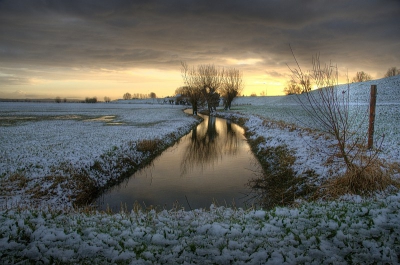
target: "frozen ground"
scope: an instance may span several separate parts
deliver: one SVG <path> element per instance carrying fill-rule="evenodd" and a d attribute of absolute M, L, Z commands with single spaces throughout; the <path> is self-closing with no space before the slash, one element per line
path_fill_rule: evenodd
<path fill-rule="evenodd" d="M 360 83 L 350 84 L 349 90 L 345 84 L 338 87 L 339 91 L 350 91 L 350 106 L 367 115 L 369 105 L 370 89 L 371 85 L 377 85 L 378 90 L 375 121 L 375 138 L 378 139 L 384 135 L 384 139 L 382 147 L 384 157 L 393 161 L 400 162 L 400 76 L 392 77 Z M 232 106 L 233 111 L 248 115 L 256 115 L 268 119 L 279 121 L 283 121 L 294 124 L 299 127 L 310 127 L 311 123 L 308 119 L 306 115 L 293 96 L 279 96 L 277 97 L 240 97 L 235 99 Z M 369 124 L 367 119 L 365 125 Z"/>
<path fill-rule="evenodd" d="M 96 186 L 101 187 L 114 180 L 124 173 L 125 168 L 118 168 L 118 159 L 123 156 L 130 156 L 138 164 L 150 154 L 138 152 L 135 148 L 137 141 L 160 139 L 166 144 L 170 144 L 180 137 L 189 132 L 197 120 L 183 113 L 181 106 L 138 104 L 109 104 L 39 103 L 0 103 L 0 174 L 3 186 L 7 186 L 7 192 L 2 192 L 0 200 L 1 205 L 19 204 L 32 201 L 32 191 L 39 188 L 52 195 L 45 201 L 61 208 L 71 207 L 71 198 L 77 191 L 67 187 L 72 185 L 54 185 L 58 181 L 47 176 L 63 176 L 66 182 L 74 181 L 68 178 L 72 171 L 80 175 L 84 174 L 94 181 Z M 108 172 L 96 172 L 92 167 L 96 161 L 108 168 Z M 14 181 L 3 182 L 11 177 Z"/>
<path fill-rule="evenodd" d="M 29 262 L 39 264 L 57 264 L 61 263 L 92 264 L 399 264 L 398 257 L 400 250 L 400 220 L 399 216 L 400 196 L 396 195 L 375 201 L 363 202 L 356 198 L 346 202 L 307 203 L 297 208 L 276 208 L 270 211 L 261 211 L 213 207 L 208 211 L 201 210 L 187 211 L 175 210 L 158 212 L 141 212 L 123 213 L 110 215 L 97 213 L 63 213 L 53 211 L 19 210 L 0 211 L 0 252 L 2 264 L 24 264 Z"/>
<path fill-rule="evenodd" d="M 0 212 L 0 257 L 4 264 L 25 263 L 29 262 L 46 264 L 68 262 L 76 263 L 159 264 L 175 263 L 182 264 L 384 264 L 400 264 L 400 193 L 389 196 L 379 196 L 365 199 L 355 196 L 344 197 L 340 201 L 305 203 L 293 208 L 276 208 L 270 211 L 223 208 L 211 206 L 209 210 L 184 211 L 179 209 L 159 212 L 150 211 L 114 214 L 90 213 L 41 209 L 19 209 L 15 207 L 4 208 Z M 23 114 L 23 106 L 16 105 L 13 112 L 0 103 L 1 117 L 1 155 L 9 159 L 0 167 L 3 177 L 10 171 L 25 167 L 33 180 L 40 179 L 40 172 L 45 172 L 53 164 L 45 161 L 61 161 L 69 157 L 73 159 L 79 155 L 79 163 L 90 163 L 112 147 L 135 137 L 136 128 L 144 133 L 138 136 L 152 138 L 151 132 L 158 130 L 155 135 L 164 135 L 193 124 L 194 120 L 168 105 L 168 110 L 164 111 L 165 106 L 125 104 L 81 105 L 85 108 L 101 107 L 97 111 L 80 109 L 57 111 L 58 105 L 53 103 L 54 115 L 36 106 Z M 253 137 L 262 136 L 268 140 L 259 147 L 286 144 L 296 152 L 296 172 L 312 168 L 318 173 L 320 182 L 340 172 L 341 167 L 339 163 L 327 164 L 325 160 L 333 142 L 324 136 L 303 130 L 304 120 L 291 118 L 293 111 L 304 117 L 289 97 L 246 98 L 237 98 L 233 108 L 241 113 L 228 115 L 242 115 L 248 119 L 246 126 L 255 133 Z M 377 131 L 386 135 L 381 157 L 391 162 L 400 162 L 399 147 L 399 134 L 400 76 L 374 81 L 378 86 Z M 352 103 L 367 104 L 370 83 L 351 85 Z M 274 123 L 262 122 L 264 118 L 292 123 L 296 126 L 279 126 Z M 148 121 L 159 118 L 159 112 L 172 118 L 174 122 Z M 75 135 L 63 145 L 59 142 L 64 131 Z M 116 116 L 112 122 L 122 122 L 124 125 L 107 125 L 104 116 Z M 16 124 L 9 124 L 8 116 L 20 116 Z M 84 121 L 103 116 L 103 121 Z M 109 143 L 102 141 L 107 131 Z M 34 133 L 37 137 L 23 136 L 27 133 Z M 36 168 L 40 161 L 44 161 L 42 168 Z M 5 150 L 4 146 L 11 148 L 12 152 Z M 144 120 L 138 121 L 140 115 Z"/>

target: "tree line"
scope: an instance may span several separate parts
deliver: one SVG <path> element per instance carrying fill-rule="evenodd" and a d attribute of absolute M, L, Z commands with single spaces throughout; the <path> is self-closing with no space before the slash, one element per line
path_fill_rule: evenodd
<path fill-rule="evenodd" d="M 132 94 L 127 92 L 127 93 L 124 94 L 123 97 L 124 100 L 137 99 L 144 99 L 153 98 L 151 99 L 157 98 L 157 97 L 156 93 L 152 92 L 148 94 L 136 93 Z"/>
<path fill-rule="evenodd" d="M 68 102 L 72 102 L 89 103 L 97 103 L 98 101 L 97 97 L 86 97 L 85 100 L 71 100 Z M 62 99 L 61 98 L 57 96 L 55 99 L 56 104 L 57 103 L 62 103 L 60 102 L 67 103 L 67 99 L 66 98 Z M 109 103 L 111 100 L 111 98 L 107 96 L 104 97 L 104 102 Z"/>

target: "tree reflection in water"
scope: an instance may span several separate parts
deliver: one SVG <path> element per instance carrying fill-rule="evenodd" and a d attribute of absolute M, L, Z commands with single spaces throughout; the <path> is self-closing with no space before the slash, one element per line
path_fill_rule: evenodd
<path fill-rule="evenodd" d="M 223 155 L 236 155 L 240 139 L 238 135 L 241 129 L 239 126 L 232 127 L 232 125 L 229 121 L 210 116 L 202 116 L 205 120 L 195 128 L 193 130 L 191 134 L 190 143 L 188 144 L 183 156 L 183 160 L 181 166 L 181 175 L 188 174 L 195 167 L 199 167 L 203 169 L 207 167 L 212 167 L 218 163 L 223 157 Z"/>
<path fill-rule="evenodd" d="M 260 167 L 244 137 L 244 130 L 239 126 L 224 119 L 204 116 L 204 121 L 174 145 L 163 152 L 151 165 L 140 170 L 120 185 L 116 185 L 101 196 L 97 201 L 99 208 L 104 210 L 108 208 L 118 210 L 123 203 L 129 206 L 137 202 L 149 205 L 165 207 L 169 208 L 177 202 L 185 204 L 186 209 L 191 208 L 207 208 L 213 203 L 243 207 L 251 203 L 246 195 L 252 192 L 246 184 Z"/>

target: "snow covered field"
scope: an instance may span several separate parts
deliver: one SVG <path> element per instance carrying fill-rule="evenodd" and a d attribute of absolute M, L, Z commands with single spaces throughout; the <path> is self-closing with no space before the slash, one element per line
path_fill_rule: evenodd
<path fill-rule="evenodd" d="M 176 209 L 161 212 L 147 211 L 114 214 L 92 213 L 71 210 L 64 213 L 57 208 L 26 209 L 8 206 L 0 211 L 0 257 L 4 264 L 26 263 L 30 262 L 47 264 L 56 263 L 135 264 L 320 264 L 400 264 L 400 192 L 390 196 L 381 194 L 373 198 L 363 198 L 356 196 L 347 196 L 338 201 L 307 203 L 303 202 L 297 207 L 276 208 L 269 211 L 250 209 L 235 209 L 211 206 L 209 210 L 201 209 L 190 211 Z M 4 177 L 10 172 L 23 168 L 29 175 L 32 183 L 42 183 L 41 174 L 52 172 L 53 163 L 67 160 L 87 168 L 103 154 L 128 141 L 156 137 L 167 139 L 170 132 L 185 131 L 196 121 L 181 112 L 176 106 L 131 104 L 81 104 L 82 108 L 74 109 L 73 104 L 49 104 L 50 110 L 33 104 L 24 113 L 24 103 L 0 103 L 0 141 L 1 153 L 0 176 Z M 295 151 L 296 161 L 294 166 L 297 173 L 312 168 L 318 173 L 317 183 L 341 173 L 343 166 L 339 163 L 325 163 L 333 143 L 331 139 L 301 129 L 302 121 L 294 118 L 291 113 L 295 112 L 304 118 L 290 97 L 238 98 L 232 108 L 242 114 L 226 114 L 247 117 L 246 127 L 255 134 L 251 137 L 263 136 L 268 141 L 260 144 L 260 148 L 285 144 Z M 378 84 L 377 133 L 386 133 L 381 158 L 394 163 L 400 163 L 400 76 L 351 85 L 352 103 L 368 104 L 370 84 Z M 264 118 L 289 122 L 298 126 L 279 126 L 275 123 L 265 122 Z M 21 186 L 18 193 L 14 195 L 14 201 L 23 198 L 26 187 Z M 109 180 L 105 176 L 100 178 L 99 184 Z M 55 199 L 63 196 L 63 192 L 54 194 Z M 19 118 L 15 124 L 10 121 Z"/>
<path fill-rule="evenodd" d="M 385 136 L 382 148 L 386 158 L 396 161 L 400 161 L 400 76 L 393 77 L 359 83 L 350 84 L 350 106 L 361 112 L 368 112 L 371 85 L 377 85 L 377 102 L 376 111 L 375 130 L 376 136 L 386 135 Z M 256 115 L 268 119 L 282 121 L 302 127 L 310 124 L 306 115 L 300 106 L 296 102 L 293 96 L 278 96 L 276 97 L 242 97 L 236 98 L 232 105 L 234 110 L 247 115 Z M 337 90 L 347 91 L 347 85 L 340 85 Z M 366 120 L 366 127 L 369 121 Z"/>
<path fill-rule="evenodd" d="M 138 104 L 79 104 L 69 103 L 65 104 L 49 103 L 0 103 L 0 175 L 2 180 L 14 175 L 24 177 L 15 177 L 18 188 L 9 187 L 10 192 L 4 195 L 4 188 L 0 200 L 1 206 L 32 201 L 31 191 L 39 187 L 52 196 L 47 198 L 47 202 L 63 208 L 72 206 L 68 197 L 73 196 L 75 191 L 64 187 L 69 185 L 53 185 L 56 180 L 47 178 L 45 176 L 64 176 L 67 183 L 71 181 L 68 177 L 72 171 L 89 176 L 99 188 L 104 186 L 124 173 L 125 168 L 118 169 L 117 158 L 123 156 L 129 156 L 135 158 L 137 165 L 150 154 L 139 153 L 135 148 L 135 141 L 160 139 L 166 144 L 171 144 L 189 131 L 197 121 L 193 118 L 183 113 L 181 106 Z M 91 168 L 96 161 L 108 165 L 102 165 L 109 167 L 108 172 L 98 172 Z M 3 186 L 16 185 L 14 181 L 3 185 Z"/>

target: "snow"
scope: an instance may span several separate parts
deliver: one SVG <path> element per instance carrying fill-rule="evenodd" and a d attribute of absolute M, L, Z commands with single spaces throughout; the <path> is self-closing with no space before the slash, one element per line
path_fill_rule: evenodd
<path fill-rule="evenodd" d="M 24 188 L 0 197 L 0 204 L 20 204 L 26 201 L 33 201 L 26 195 L 39 185 L 47 192 L 52 189 L 53 196 L 45 202 L 61 208 L 71 206 L 71 201 L 67 198 L 76 195 L 73 189 L 64 188 L 45 177 L 53 175 L 66 177 L 63 187 L 67 186 L 66 182 L 72 172 L 80 174 L 85 171 L 98 187 L 104 186 L 124 173 L 125 168 L 118 170 L 119 159 L 126 157 L 132 159 L 133 163 L 139 164 L 150 154 L 143 154 L 135 149 L 135 142 L 142 140 L 161 139 L 165 145 L 170 144 L 188 132 L 197 121 L 193 118 L 183 113 L 181 106 L 177 106 L 153 104 L 78 104 L 70 103 L 66 104 L 48 103 L 7 103 L 1 102 L 0 108 L 0 131 L 0 140 L 1 144 L 0 159 L 0 176 L 5 177 L 21 173 L 27 178 Z M 103 172 L 96 171 L 92 168 L 96 161 L 102 165 Z"/>
<path fill-rule="evenodd" d="M 377 85 L 377 100 L 375 122 L 375 137 L 385 135 L 383 143 L 381 147 L 384 153 L 383 157 L 392 161 L 400 161 L 400 76 L 385 78 L 366 82 L 356 83 L 348 85 L 340 85 L 336 88 L 340 91 L 348 91 L 350 94 L 350 111 L 365 112 L 368 110 L 371 85 Z M 294 98 L 296 96 L 278 96 L 274 97 L 237 97 L 232 104 L 234 110 L 246 116 L 252 116 L 252 119 L 262 118 L 277 121 L 283 121 L 290 124 L 293 124 L 296 129 L 295 134 L 302 136 L 298 130 L 305 126 L 310 127 L 311 122 L 304 111 Z M 291 141 L 287 134 L 275 139 L 277 133 L 271 132 L 269 133 L 275 141 L 283 142 L 287 140 L 290 146 L 296 145 L 295 140 Z M 257 132 L 261 122 L 259 119 L 256 121 L 249 121 L 245 124 Z M 302 146 L 305 148 L 304 142 L 314 141 L 306 137 L 303 137 L 304 141 L 298 141 L 297 147 Z M 315 141 L 319 144 L 311 144 L 311 148 L 317 146 L 323 141 Z M 267 132 L 260 132 L 260 135 L 268 136 Z M 293 130 L 293 126 L 286 128 L 286 131 Z M 308 152 L 304 148 L 300 153 Z M 364 123 L 367 125 L 368 121 Z"/>
<path fill-rule="evenodd" d="M 0 232 L 2 236 L 0 247 L 3 264 L 9 264 L 24 261 L 50 263 L 50 261 L 65 261 L 79 263 L 90 261 L 94 263 L 113 263 L 119 261 L 137 264 L 214 264 L 296 264 L 300 263 L 315 264 L 332 262 L 336 264 L 360 263 L 364 264 L 381 263 L 398 264 L 400 229 L 399 211 L 400 207 L 400 194 L 383 199 L 365 201 L 361 204 L 356 202 L 324 202 L 306 203 L 295 209 L 287 208 L 277 208 L 270 211 L 236 209 L 210 206 L 210 210 L 199 209 L 192 212 L 181 210 L 172 210 L 108 214 L 96 212 L 86 213 L 72 211 L 67 213 L 55 213 L 48 210 L 0 210 Z"/>
<path fill-rule="evenodd" d="M 172 142 L 188 131 L 197 121 L 183 113 L 178 106 L 152 104 L 130 104 L 126 101 L 113 104 L 62 104 L 0 103 L 0 177 L 3 182 L 13 173 L 23 172 L 27 178 L 26 183 L 19 181 L 12 191 L 3 185 L 0 215 L 0 256 L 3 264 L 52 263 L 135 264 L 340 264 L 400 264 L 400 192 L 365 198 L 354 195 L 346 195 L 334 201 L 298 202 L 296 207 L 277 207 L 271 210 L 226 208 L 213 205 L 208 209 L 196 209 L 188 212 L 183 209 L 122 212 L 111 214 L 72 208 L 67 196 L 77 191 L 67 189 L 60 183 L 52 187 L 53 182 L 45 178 L 49 173 L 60 172 L 68 176 L 66 168 L 56 167 L 61 163 L 87 169 L 98 185 L 106 185 L 121 173 L 115 167 L 117 160 L 111 158 L 129 154 L 140 162 L 145 155 L 127 143 L 156 137 L 167 143 Z M 248 118 L 245 125 L 253 133 L 253 137 L 263 136 L 266 140 L 259 148 L 285 144 L 295 153 L 296 161 L 292 168 L 298 173 L 312 168 L 317 174 L 316 182 L 320 183 L 343 172 L 343 166 L 339 163 L 326 163 L 327 154 L 332 151 L 333 140 L 315 131 L 303 128 L 304 123 L 293 117 L 289 109 L 295 110 L 301 118 L 305 117 L 289 97 L 245 97 L 236 99 L 233 110 L 222 115 Z M 400 163 L 400 76 L 363 83 L 351 84 L 352 103 L 364 104 L 368 101 L 370 84 L 378 84 L 377 118 L 376 127 L 378 132 L 384 132 L 386 136 L 382 149 L 381 158 L 393 163 Z M 26 193 L 38 185 L 49 188 L 54 187 L 54 192 L 35 207 L 28 207 L 35 200 Z M 89 171 L 94 162 L 108 159 L 108 175 Z M 286 124 L 275 123 L 271 121 L 283 120 Z M 175 137 L 170 137 L 172 131 L 176 133 Z"/>

